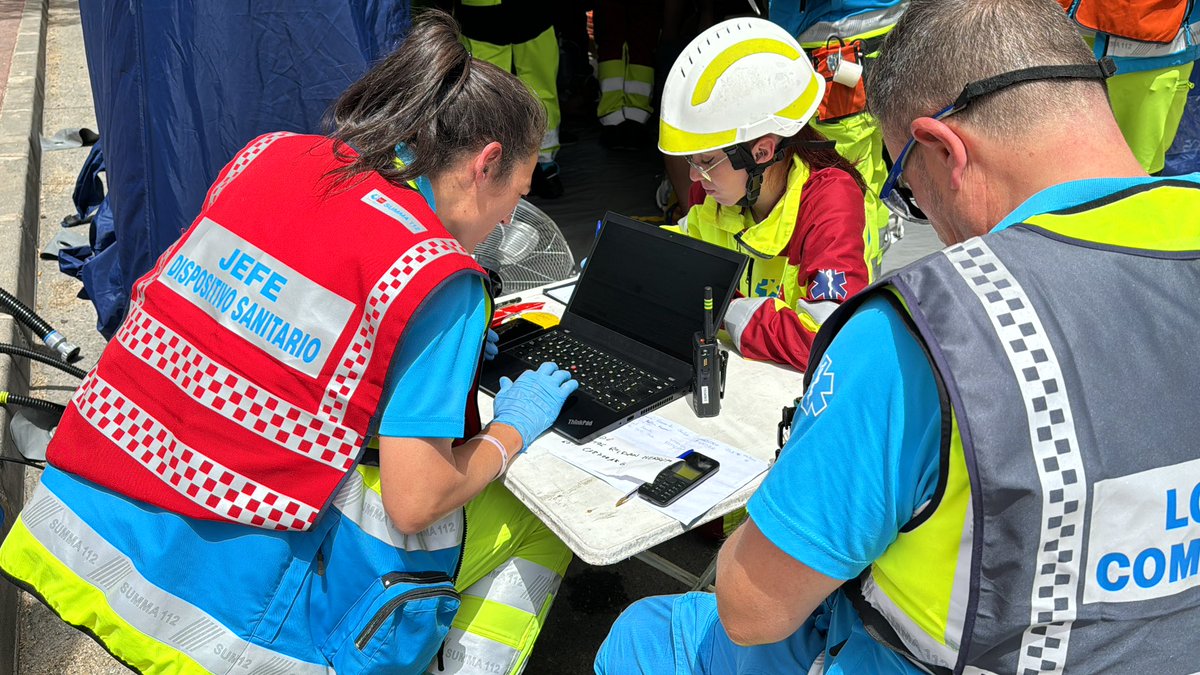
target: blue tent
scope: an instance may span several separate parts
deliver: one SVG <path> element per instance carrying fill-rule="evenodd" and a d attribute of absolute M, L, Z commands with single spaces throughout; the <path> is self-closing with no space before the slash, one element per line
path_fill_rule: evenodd
<path fill-rule="evenodd" d="M 81 0 L 79 7 L 104 157 L 89 164 L 105 167 L 108 187 L 106 210 L 98 220 L 91 251 L 73 252 L 86 294 L 96 304 L 99 331 L 110 338 L 125 314 L 131 285 L 189 225 L 198 212 L 205 192 L 224 164 L 253 137 L 271 131 L 319 132 L 328 105 L 375 60 L 393 49 L 410 25 L 410 0 L 103 0 Z"/>

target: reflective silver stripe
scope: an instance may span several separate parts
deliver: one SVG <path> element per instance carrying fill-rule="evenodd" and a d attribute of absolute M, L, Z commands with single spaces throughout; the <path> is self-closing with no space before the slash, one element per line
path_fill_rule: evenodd
<path fill-rule="evenodd" d="M 406 535 L 394 528 L 387 514 L 380 494 L 367 487 L 360 472 L 365 469 L 361 468 L 349 474 L 333 501 L 333 505 L 342 515 L 355 523 L 367 534 L 393 547 L 408 551 L 434 551 L 457 547 L 462 540 L 464 515 L 462 509 L 457 509 L 416 535 Z"/>
<path fill-rule="evenodd" d="M 139 574 L 132 561 L 96 533 L 44 484 L 39 483 L 25 512 L 42 515 L 38 518 L 20 517 L 32 535 L 69 569 L 102 592 L 113 611 L 136 629 L 172 648 L 182 652 L 212 672 L 231 672 L 237 664 L 240 671 L 260 675 L 273 675 L 286 673 L 319 674 L 333 672 L 325 666 L 301 661 L 243 640 L 202 610 L 156 586 Z"/>
<path fill-rule="evenodd" d="M 1133 58 L 1143 58 L 1167 56 L 1185 51 L 1190 45 L 1200 41 L 1200 22 L 1181 28 L 1175 39 L 1166 44 L 1146 42 L 1111 36 L 1109 38 L 1105 52 L 1105 56 Z"/>
<path fill-rule="evenodd" d="M 647 122 L 650 116 L 650 112 L 639 108 L 630 107 L 626 107 L 621 110 L 626 120 L 631 120 L 643 124 Z"/>
<path fill-rule="evenodd" d="M 635 95 L 646 97 L 650 97 L 653 92 L 653 84 L 648 82 L 643 82 L 629 79 L 625 79 L 623 88 L 625 93 Z"/>
<path fill-rule="evenodd" d="M 266 487 L 231 470 L 181 442 L 163 425 L 92 371 L 72 399 L 83 418 L 104 436 L 146 468 L 149 472 L 195 504 L 226 519 L 266 529 L 302 530 L 315 521 L 318 509 Z"/>
<path fill-rule="evenodd" d="M 956 653 L 962 642 L 971 590 L 971 571 L 973 560 L 974 521 L 972 516 L 974 505 L 973 499 L 968 497 L 965 521 L 959 547 L 955 572 L 952 584 L 950 601 L 945 634 L 946 645 L 954 645 Z"/>
<path fill-rule="evenodd" d="M 819 44 L 823 46 L 828 38 L 833 35 L 848 39 L 893 25 L 899 20 L 907 6 L 907 2 L 901 2 L 892 7 L 866 12 L 835 21 L 824 21 L 814 24 L 799 35 L 797 41 L 807 49 Z"/>
<path fill-rule="evenodd" d="M 274 141 L 284 137 L 294 135 L 290 132 L 276 132 L 265 135 L 254 141 L 236 157 L 231 168 L 221 182 L 213 187 L 205 204 L 205 208 L 211 207 L 222 192 L 259 154 Z"/>
<path fill-rule="evenodd" d="M 1076 615 L 1076 600 L 1081 579 L 1083 520 L 1088 507 L 1087 483 L 1072 413 L 1058 358 L 1025 291 L 983 240 L 976 238 L 942 251 L 982 304 L 1005 351 L 1024 402 L 1034 458 L 1042 490 L 1042 526 L 1031 597 L 1030 627 L 1024 632 L 1017 671 L 1061 672 L 1066 665 L 1071 627 Z"/>
<path fill-rule="evenodd" d="M 477 674 L 496 675 L 507 675 L 513 672 L 521 653 L 511 646 L 456 628 L 451 628 L 444 643 L 443 656 L 444 669 L 438 669 L 437 660 L 429 667 L 428 673 L 473 675 Z"/>
<path fill-rule="evenodd" d="M 365 302 L 363 315 L 350 343 L 341 358 L 320 404 L 320 413 L 336 423 L 340 422 L 372 358 L 379 329 L 385 314 L 407 284 L 428 264 L 447 255 L 459 254 L 467 257 L 466 252 L 456 240 L 447 238 L 423 240 L 413 246 L 396 260 L 391 267 L 376 283 Z M 384 345 L 388 351 L 393 345 Z"/>
<path fill-rule="evenodd" d="M 162 374 L 199 404 L 214 411 L 274 444 L 341 471 L 346 471 L 352 466 L 362 439 L 352 430 L 316 416 L 271 394 L 258 385 L 217 363 L 143 309 L 138 308 L 133 311 L 116 336 L 117 341 L 136 357 Z"/>
<path fill-rule="evenodd" d="M 830 301 L 824 301 L 810 302 L 803 300 L 797 300 L 797 310 L 807 312 L 815 321 L 819 325 L 824 323 L 828 318 L 840 305 L 838 302 Z"/>
<path fill-rule="evenodd" d="M 603 92 L 620 91 L 624 91 L 624 76 L 620 77 L 616 77 L 606 78 L 600 81 L 600 90 Z"/>
<path fill-rule="evenodd" d="M 774 298 L 767 297 L 765 298 L 743 299 L 730 303 L 724 318 L 724 326 L 739 351 L 742 349 L 741 342 L 744 331 L 750 322 L 752 317 L 765 304 L 769 302 L 774 303 Z"/>
<path fill-rule="evenodd" d="M 614 126 L 625 120 L 625 116 L 623 110 L 617 110 L 600 118 L 600 123 L 604 126 Z"/>
<path fill-rule="evenodd" d="M 880 589 L 871 576 L 867 576 L 862 586 L 864 598 L 886 618 L 904 644 L 918 660 L 952 669 L 957 661 L 958 645 L 943 645 L 927 633 L 910 618 Z"/>
<path fill-rule="evenodd" d="M 548 597 L 556 592 L 561 582 L 561 575 L 539 564 L 515 556 L 463 591 L 461 595 L 479 598 L 512 607 L 534 615 L 540 613 Z"/>

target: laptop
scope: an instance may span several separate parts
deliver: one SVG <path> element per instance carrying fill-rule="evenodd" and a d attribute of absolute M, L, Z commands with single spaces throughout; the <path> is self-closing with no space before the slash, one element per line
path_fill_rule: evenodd
<path fill-rule="evenodd" d="M 515 378 L 524 371 L 549 360 L 570 371 L 581 387 L 569 397 L 551 429 L 580 445 L 689 393 L 693 370 L 691 362 L 693 334 L 704 329 L 704 286 L 712 286 L 714 323 L 718 327 L 748 261 L 744 255 L 609 212 L 605 215 L 588 260 L 559 324 L 549 329 L 525 332 L 513 340 L 502 339 L 497 357 L 484 365 L 479 388 L 494 396 L 501 376 Z"/>

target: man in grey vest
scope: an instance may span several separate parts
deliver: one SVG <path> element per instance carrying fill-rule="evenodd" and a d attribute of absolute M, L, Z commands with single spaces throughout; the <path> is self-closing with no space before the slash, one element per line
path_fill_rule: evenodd
<path fill-rule="evenodd" d="M 841 307 L 818 335 L 792 436 L 749 507 L 750 518 L 720 551 L 716 592 L 641 600 L 622 614 L 596 660 L 597 673 L 652 672 L 1006 673 L 1195 672 L 1200 663 L 1200 394 L 1200 305 L 1200 174 L 1164 179 L 1147 176 L 1126 145 L 1109 109 L 1103 82 L 1112 64 L 1097 62 L 1055 0 L 912 0 L 868 78 L 868 97 L 896 163 L 881 195 L 894 207 L 928 219 L 948 248 L 899 271 Z"/>

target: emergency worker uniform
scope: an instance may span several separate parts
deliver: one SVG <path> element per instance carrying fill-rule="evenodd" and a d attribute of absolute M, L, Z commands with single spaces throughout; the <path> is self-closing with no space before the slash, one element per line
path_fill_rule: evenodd
<path fill-rule="evenodd" d="M 769 215 L 757 223 L 749 209 L 722 206 L 706 195 L 700 182 L 692 185 L 689 212 L 677 225 L 666 228 L 748 255 L 749 261 L 738 291 L 752 302 L 736 301 L 726 313 L 726 327 L 740 352 L 748 358 L 788 364 L 801 370 L 807 365 L 809 349 L 821 324 L 844 299 L 864 289 L 871 279 L 864 253 L 865 229 L 862 192 L 852 177 L 840 169 L 829 168 L 810 173 L 808 167 L 796 157 L 789 173 L 787 191 Z"/>
<path fill-rule="evenodd" d="M 570 554 L 498 485 L 491 486 L 470 504 L 411 537 L 393 528 L 383 507 L 378 468 L 359 464 L 369 434 L 443 438 L 471 436 L 480 428 L 473 387 L 491 306 L 480 269 L 443 227 L 419 192 L 398 188 L 374 174 L 336 185 L 330 172 L 346 164 L 326 138 L 275 133 L 253 140 L 218 176 L 194 225 L 134 287 L 131 315 L 73 398 L 48 452 L 50 466 L 0 550 L 0 570 L 138 672 L 247 672 L 252 673 L 419 672 L 442 663 L 448 672 L 512 672 L 521 668 Z M 477 626 L 508 611 L 507 624 L 486 633 Z M 423 379 L 432 372 L 446 385 L 435 393 Z"/>
<path fill-rule="evenodd" d="M 772 645 L 737 647 L 725 636 L 710 593 L 654 598 L 634 604 L 618 621 L 596 660 L 596 673 L 749 673 L 769 672 L 884 673 L 1193 672 L 1200 659 L 1193 637 L 1200 626 L 1200 511 L 1200 462 L 1194 446 L 1200 423 L 1191 404 L 1200 366 L 1194 340 L 1200 319 L 1189 294 L 1200 281 L 1200 173 L 1169 179 L 1093 179 L 1057 185 L 1033 196 L 984 237 L 974 238 L 914 263 L 858 296 L 831 317 L 815 348 L 793 435 L 748 508 L 762 534 L 787 554 L 822 574 L 851 581 L 827 599 L 793 636 Z M 1120 333 L 1110 330 L 1113 315 L 1144 317 Z M 646 640 L 670 627 L 671 640 Z"/>
<path fill-rule="evenodd" d="M 552 162 L 560 147 L 559 129 L 561 120 L 561 111 L 557 91 L 559 52 L 558 42 L 553 23 L 553 3 L 549 0 L 459 0 L 456 15 L 473 57 L 489 62 L 506 72 L 514 73 L 541 101 L 547 113 L 547 128 L 541 144 L 539 163 Z"/>
<path fill-rule="evenodd" d="M 1187 0 L 1170 0 L 1152 3 L 1108 2 L 1097 0 L 1058 0 L 1068 14 L 1078 25 L 1098 58 L 1111 57 L 1117 65 L 1117 74 L 1106 81 L 1115 118 L 1134 154 L 1147 172 L 1155 173 L 1164 169 L 1165 155 L 1173 143 L 1191 88 L 1190 78 L 1195 61 L 1200 57 L 1200 3 Z"/>
<path fill-rule="evenodd" d="M 774 1 L 770 2 L 770 18 L 794 36 L 808 53 L 820 55 L 819 51 L 836 43 L 830 36 L 838 37 L 847 45 L 862 40 L 863 78 L 867 78 L 884 40 L 906 9 L 908 0 L 821 0 L 816 2 Z M 827 106 L 810 122 L 811 126 L 836 143 L 838 152 L 855 166 L 869 187 L 864 197 L 868 224 L 867 255 L 875 276 L 881 271 L 885 234 L 890 213 L 878 197 L 888 173 L 882 132 L 875 118 L 865 110 L 865 94 L 853 109 L 832 110 Z M 842 85 L 829 80 L 826 97 L 832 97 Z"/>

